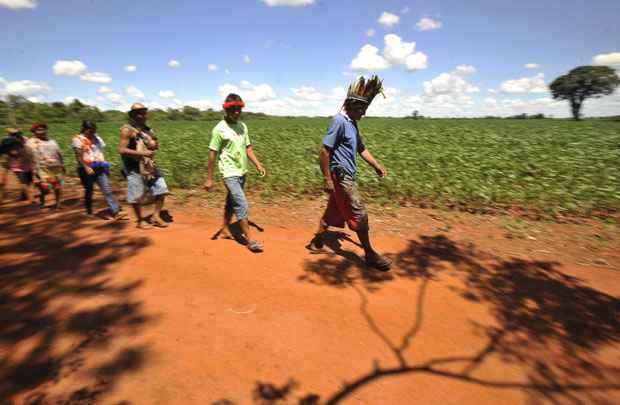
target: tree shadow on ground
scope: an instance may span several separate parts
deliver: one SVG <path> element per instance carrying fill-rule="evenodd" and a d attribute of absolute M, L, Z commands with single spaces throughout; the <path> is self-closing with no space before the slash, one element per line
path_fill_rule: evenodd
<path fill-rule="evenodd" d="M 392 376 L 422 373 L 496 389 L 520 390 L 530 397 L 531 403 L 576 403 L 611 404 L 610 392 L 620 390 L 620 367 L 602 360 L 600 353 L 620 342 L 620 299 L 593 289 L 577 278 L 562 273 L 555 262 L 515 259 L 506 260 L 488 253 L 477 251 L 473 245 L 458 244 L 445 236 L 422 236 L 410 241 L 406 249 L 392 256 L 395 266 L 394 271 L 377 278 L 371 277 L 357 261 L 348 259 L 337 253 L 307 263 L 300 281 L 322 286 L 354 289 L 360 296 L 360 311 L 372 331 L 381 339 L 394 355 L 395 365 L 381 367 L 377 361 L 366 373 L 355 377 L 334 392 L 321 395 L 314 393 L 300 395 L 300 383 L 291 378 L 284 386 L 258 381 L 254 391 L 254 401 L 259 404 L 338 404 L 360 389 Z M 450 288 L 465 299 L 487 307 L 495 320 L 491 325 L 472 324 L 476 331 L 486 338 L 486 343 L 475 353 L 456 353 L 451 357 L 434 358 L 417 364 L 411 364 L 406 356 L 423 324 L 425 295 L 429 283 L 442 283 L 446 277 L 458 278 L 460 287 Z M 398 279 L 416 280 L 418 284 L 416 302 L 411 305 L 416 314 L 410 326 L 403 334 L 399 342 L 393 342 L 381 330 L 367 309 L 370 295 L 384 284 Z M 478 372 L 493 358 L 522 371 L 524 377 L 519 380 L 499 377 L 490 380 Z"/>
<path fill-rule="evenodd" d="M 93 365 L 88 362 L 93 353 L 106 355 L 117 338 L 137 333 L 154 319 L 144 312 L 142 303 L 134 298 L 134 293 L 143 283 L 142 279 L 121 283 L 114 281 L 112 266 L 132 256 L 151 244 L 147 238 L 128 236 L 119 231 L 129 223 L 99 223 L 83 213 L 78 203 L 53 212 L 24 205 L 11 204 L 0 206 L 0 331 L 0 398 L 10 404 L 15 400 L 27 404 L 51 404 L 74 405 L 95 403 L 112 390 L 116 382 L 123 374 L 138 369 L 148 358 L 148 348 L 144 346 L 126 347 L 119 350 L 101 364 Z M 77 376 L 83 381 L 85 375 L 90 382 L 68 392 L 58 392 L 60 383 Z"/>

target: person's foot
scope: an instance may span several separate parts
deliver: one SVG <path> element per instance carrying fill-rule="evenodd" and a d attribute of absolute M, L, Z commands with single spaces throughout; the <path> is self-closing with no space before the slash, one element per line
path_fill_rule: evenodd
<path fill-rule="evenodd" d="M 115 214 L 113 214 L 112 219 L 114 221 L 124 220 L 128 220 L 129 219 L 127 215 L 124 212 L 120 211 Z"/>
<path fill-rule="evenodd" d="M 365 262 L 367 266 L 375 269 L 381 271 L 389 271 L 391 267 L 391 261 L 388 259 L 376 253 L 366 257 Z"/>
<path fill-rule="evenodd" d="M 154 216 L 152 216 L 150 222 L 150 224 L 154 226 L 154 227 L 165 228 L 169 226 L 168 223 L 165 222 L 158 218 Z"/>
<path fill-rule="evenodd" d="M 233 240 L 234 238 L 232 234 L 227 230 L 221 230 L 217 235 L 217 239 Z"/>
<path fill-rule="evenodd" d="M 136 228 L 144 230 L 152 229 L 153 227 L 150 223 L 143 219 L 144 220 L 138 220 L 136 224 Z"/>
<path fill-rule="evenodd" d="M 315 234 L 315 235 L 308 245 L 305 247 L 312 252 L 317 252 L 315 253 L 323 252 L 324 250 L 324 242 L 322 236 L 322 234 Z"/>
<path fill-rule="evenodd" d="M 255 240 L 249 240 L 247 246 L 247 248 L 251 251 L 255 253 L 261 252 L 264 250 L 262 245 L 257 241 Z"/>

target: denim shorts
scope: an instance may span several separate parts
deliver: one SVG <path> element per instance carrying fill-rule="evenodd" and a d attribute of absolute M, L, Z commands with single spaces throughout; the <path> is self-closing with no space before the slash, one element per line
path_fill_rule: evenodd
<path fill-rule="evenodd" d="M 248 217 L 248 203 L 244 192 L 245 176 L 231 176 L 223 179 L 228 192 L 226 200 L 225 212 L 227 216 L 232 216 L 233 212 L 239 221 Z"/>
<path fill-rule="evenodd" d="M 159 177 L 148 183 L 143 178 L 138 172 L 129 172 L 127 175 L 127 202 L 131 204 L 135 204 L 140 202 L 147 192 L 154 196 L 163 195 L 169 193 L 166 183 L 163 177 Z"/>

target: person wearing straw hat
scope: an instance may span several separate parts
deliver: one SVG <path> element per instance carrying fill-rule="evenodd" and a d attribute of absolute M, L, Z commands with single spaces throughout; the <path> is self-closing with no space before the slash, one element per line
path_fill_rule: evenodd
<path fill-rule="evenodd" d="M 0 182 L 0 201 L 3 201 L 8 174 L 10 171 L 16 176 L 21 186 L 21 199 L 30 202 L 32 201 L 32 185 L 33 181 L 32 170 L 32 159 L 25 145 L 28 139 L 23 134 L 20 128 L 6 128 L 7 137 L 3 139 L 0 145 L 0 155 L 7 154 L 6 160 L 3 163 L 3 168 L 2 179 Z"/>
<path fill-rule="evenodd" d="M 110 165 L 105 159 L 103 152 L 106 145 L 104 141 L 97 133 L 97 127 L 95 123 L 88 120 L 82 122 L 80 133 L 73 137 L 72 143 L 77 163 L 77 172 L 85 191 L 84 196 L 84 201 L 87 214 L 92 216 L 92 198 L 94 187 L 94 183 L 97 183 L 103 195 L 114 220 L 122 220 L 127 219 L 126 214 L 122 212 L 114 196 L 113 191 L 109 183 L 108 175 Z"/>
<path fill-rule="evenodd" d="M 46 123 L 39 122 L 32 125 L 31 130 L 35 136 L 31 138 L 26 142 L 26 146 L 33 157 L 33 170 L 34 184 L 40 189 L 40 206 L 42 209 L 45 205 L 46 194 L 53 190 L 55 197 L 55 202 L 54 209 L 59 209 L 61 205 L 62 190 L 64 185 L 64 177 L 66 173 L 62 155 L 59 147 L 55 140 L 50 139 L 48 135 L 48 127 Z"/>
<path fill-rule="evenodd" d="M 223 228 L 217 235 L 221 238 L 232 238 L 229 227 L 233 214 L 237 217 L 242 232 L 247 242 L 248 249 L 253 252 L 263 252 L 263 245 L 251 237 L 248 215 L 248 205 L 244 190 L 248 168 L 248 160 L 252 162 L 261 176 L 265 176 L 266 172 L 254 153 L 246 124 L 240 121 L 241 112 L 245 104 L 239 95 L 232 93 L 227 96 L 223 105 L 225 116 L 213 129 L 209 146 L 208 177 L 204 187 L 208 191 L 212 189 L 214 169 L 216 159 L 228 193 L 226 199 Z"/>
<path fill-rule="evenodd" d="M 367 211 L 359 196 L 356 178 L 357 174 L 357 164 L 356 159 L 357 153 L 372 167 L 380 178 L 387 176 L 387 171 L 372 155 L 364 144 L 358 128 L 358 122 L 365 114 L 367 109 L 377 94 L 382 93 L 382 81 L 374 76 L 367 81 L 362 76 L 350 86 L 341 111 L 333 117 L 320 148 L 320 166 L 324 179 L 324 189 L 329 195 L 329 200 L 315 236 L 307 247 L 310 251 L 322 251 L 324 243 L 323 237 L 329 226 L 343 228 L 346 223 L 350 229 L 356 232 L 364 250 L 366 266 L 387 272 L 391 265 L 390 261 L 375 251 L 370 243 L 368 216 Z"/>
<path fill-rule="evenodd" d="M 147 114 L 148 110 L 142 103 L 134 103 L 128 112 L 129 122 L 121 127 L 118 151 L 121 156 L 125 173 L 127 177 L 127 200 L 133 207 L 136 217 L 138 228 L 147 229 L 154 226 L 163 228 L 169 226 L 161 217 L 161 213 L 165 199 L 165 195 L 169 193 L 167 185 L 162 175 L 155 165 L 154 158 L 156 152 L 159 148 L 159 143 L 153 131 L 147 124 Z M 141 206 L 147 194 L 153 195 L 155 208 L 149 222 L 142 216 Z"/>

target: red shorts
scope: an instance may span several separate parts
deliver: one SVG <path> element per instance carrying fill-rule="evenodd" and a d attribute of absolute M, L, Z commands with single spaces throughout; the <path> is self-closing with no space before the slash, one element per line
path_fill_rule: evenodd
<path fill-rule="evenodd" d="M 334 186 L 334 191 L 330 195 L 327 207 L 323 216 L 322 220 L 326 225 L 335 227 L 344 228 L 345 222 L 352 231 L 361 231 L 368 230 L 368 218 L 367 211 L 359 196 L 356 183 L 354 178 L 344 173 L 337 174 L 332 171 L 331 176 Z"/>

